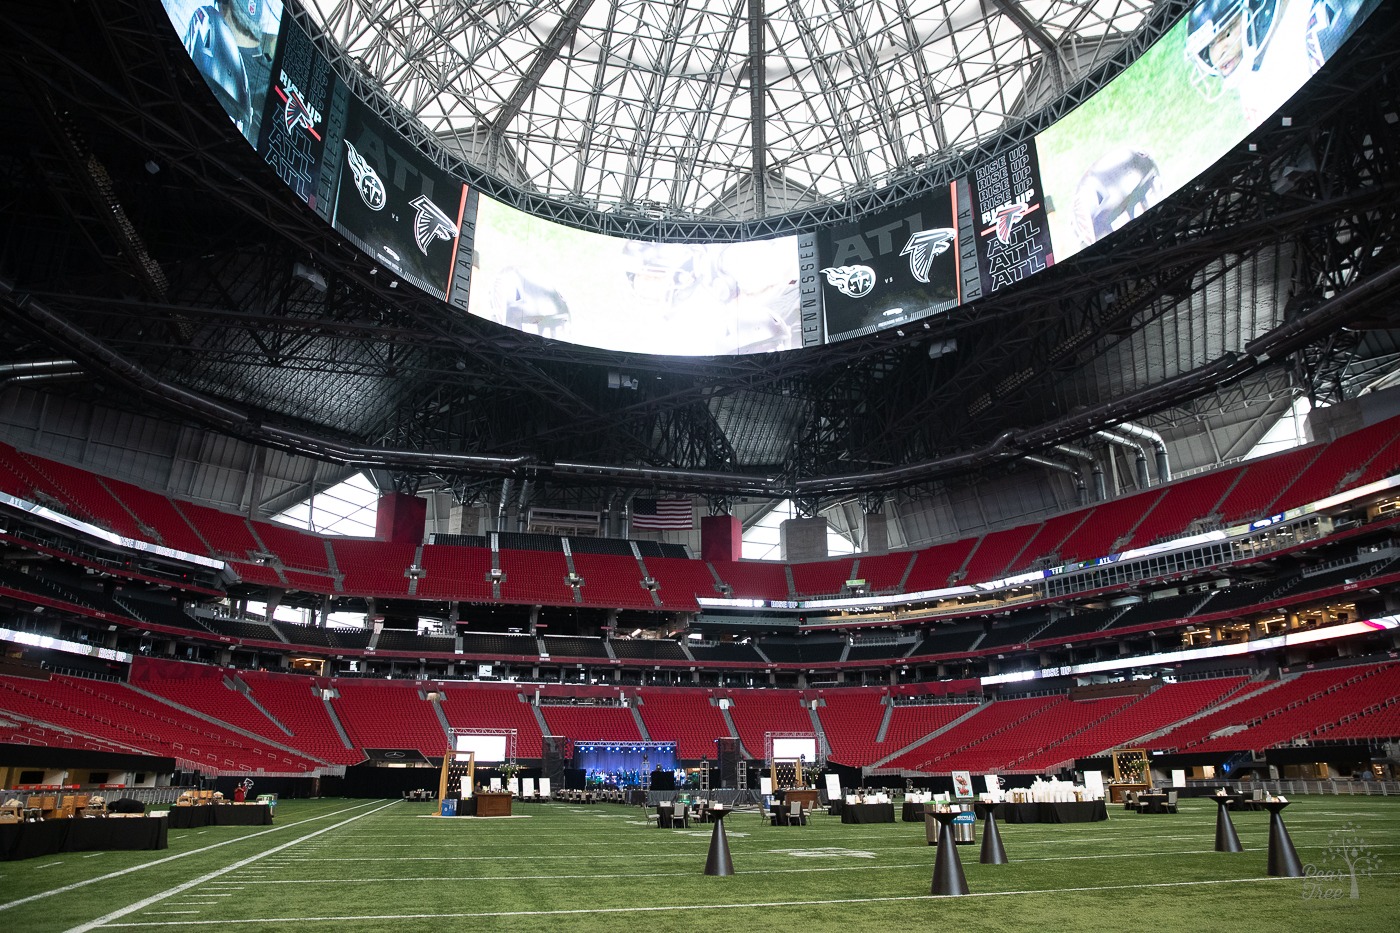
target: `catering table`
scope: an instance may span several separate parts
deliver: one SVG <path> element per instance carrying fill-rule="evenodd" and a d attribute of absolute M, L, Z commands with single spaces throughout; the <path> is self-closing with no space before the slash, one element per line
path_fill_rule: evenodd
<path fill-rule="evenodd" d="M 1015 824 L 1034 823 L 1061 823 L 1094 822 L 1109 819 L 1103 799 L 1080 802 L 1039 803 L 1018 803 L 1008 802 L 991 805 L 980 802 L 973 804 L 978 818 L 984 819 L 989 808 L 995 817 L 1005 823 Z"/>
<path fill-rule="evenodd" d="M 497 792 L 479 791 L 472 799 L 476 801 L 475 816 L 485 817 L 512 816 L 512 794 L 508 792 Z"/>
<path fill-rule="evenodd" d="M 820 793 L 819 789 L 809 788 L 791 788 L 780 790 L 777 796 L 786 804 L 794 800 L 798 801 L 803 809 L 811 809 L 818 806 Z"/>
<path fill-rule="evenodd" d="M 842 809 L 841 820 L 843 824 L 895 823 L 893 803 L 867 803 L 865 804 L 845 804 Z"/>
<path fill-rule="evenodd" d="M 168 817 L 108 818 L 76 818 L 6 824 L 0 824 L 0 860 L 8 861 L 64 852 L 167 849 L 168 845 Z"/>
<path fill-rule="evenodd" d="M 272 808 L 266 804 L 214 804 L 216 805 L 174 806 L 170 808 L 170 828 L 179 829 L 212 826 L 253 825 L 270 825 L 274 822 Z"/>

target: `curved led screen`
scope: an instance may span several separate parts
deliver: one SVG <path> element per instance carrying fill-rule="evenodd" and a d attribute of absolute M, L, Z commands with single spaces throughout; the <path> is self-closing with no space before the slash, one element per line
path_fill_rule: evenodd
<path fill-rule="evenodd" d="M 1376 0 L 1202 0 L 1110 84 L 1031 140 L 1013 145 L 949 185 L 850 223 L 775 239 L 730 243 L 668 243 L 603 236 L 543 220 L 479 194 L 404 139 L 348 88 L 279 0 L 161 0 L 199 74 L 241 133 L 297 196 L 390 274 L 446 301 L 453 309 L 551 339 L 620 351 L 665 355 L 726 355 L 788 350 L 896 328 L 996 292 L 1073 255 L 1117 230 L 1214 164 L 1305 84 L 1380 3 Z"/>
<path fill-rule="evenodd" d="M 482 196 L 477 205 L 468 310 L 473 314 L 524 331 L 605 349 L 667 355 L 718 355 L 784 350 L 800 346 L 797 237 L 731 243 L 658 243 L 603 236 L 541 219 Z"/>

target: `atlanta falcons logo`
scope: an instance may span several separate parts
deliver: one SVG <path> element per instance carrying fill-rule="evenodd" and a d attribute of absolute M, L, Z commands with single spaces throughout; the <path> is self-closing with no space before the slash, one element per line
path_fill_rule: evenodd
<path fill-rule="evenodd" d="M 1012 227 L 1024 216 L 1030 212 L 1031 206 L 1024 202 L 1017 202 L 998 208 L 995 213 L 996 238 L 1005 245 L 1010 242 Z"/>
<path fill-rule="evenodd" d="M 912 235 L 901 252 L 901 256 L 909 256 L 910 273 L 921 283 L 928 283 L 932 260 L 948 250 L 956 239 L 956 230 L 951 228 L 936 228 L 918 232 Z"/>
<path fill-rule="evenodd" d="M 287 133 L 292 135 L 298 128 L 304 129 L 319 138 L 314 129 L 315 124 L 319 115 L 314 113 L 294 87 L 287 87 L 286 92 L 286 98 L 283 113 L 284 126 Z"/>
<path fill-rule="evenodd" d="M 385 186 L 375 170 L 364 157 L 360 155 L 353 145 L 346 141 L 347 159 L 358 191 L 366 206 L 373 211 L 382 210 L 386 203 L 387 197 Z"/>
<path fill-rule="evenodd" d="M 826 277 L 829 284 L 848 297 L 855 298 L 863 298 L 872 291 L 875 283 L 875 273 L 871 267 L 863 265 L 827 267 L 820 270 Z"/>
<path fill-rule="evenodd" d="M 414 221 L 414 231 L 417 244 L 423 254 L 427 256 L 427 247 L 432 240 L 450 240 L 458 236 L 460 230 L 445 213 L 429 200 L 426 195 L 421 195 L 410 203 L 416 210 Z"/>

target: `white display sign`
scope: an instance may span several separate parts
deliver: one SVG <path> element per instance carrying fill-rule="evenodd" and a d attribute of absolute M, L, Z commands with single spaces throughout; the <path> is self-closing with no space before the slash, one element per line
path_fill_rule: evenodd
<path fill-rule="evenodd" d="M 1104 790 L 1103 773 L 1100 771 L 1084 771 L 1084 783 L 1087 795 L 1091 799 L 1102 799 L 1104 796 Z"/>
<path fill-rule="evenodd" d="M 773 792 L 772 780 L 770 776 L 760 776 L 760 794 L 765 797 L 771 796 Z"/>
<path fill-rule="evenodd" d="M 971 799 L 974 795 L 974 791 L 972 779 L 970 771 L 955 771 L 951 771 L 954 789 L 954 796 L 958 799 Z"/>
<path fill-rule="evenodd" d="M 841 796 L 840 780 L 837 774 L 828 773 L 823 775 L 824 779 L 826 792 L 829 800 L 839 800 Z"/>
<path fill-rule="evenodd" d="M 1180 769 L 1173 769 L 1171 773 L 1171 778 L 1172 786 L 1176 788 L 1184 788 L 1186 785 L 1186 774 L 1184 770 Z"/>

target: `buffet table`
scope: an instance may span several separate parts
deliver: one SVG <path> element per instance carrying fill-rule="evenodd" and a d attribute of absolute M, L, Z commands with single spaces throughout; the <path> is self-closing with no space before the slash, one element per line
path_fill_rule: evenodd
<path fill-rule="evenodd" d="M 841 820 L 843 824 L 895 823 L 893 803 L 867 803 L 865 804 L 844 804 L 841 811 Z"/>
<path fill-rule="evenodd" d="M 65 852 L 89 851 L 144 850 L 166 849 L 168 845 L 168 817 L 107 817 L 103 818 L 76 818 L 6 824 L 0 824 L 0 860 L 7 861 Z"/>
<path fill-rule="evenodd" d="M 170 808 L 169 825 L 173 829 L 198 828 L 207 826 L 260 825 L 270 825 L 274 822 L 272 808 L 266 804 L 217 804 L 192 806 L 174 806 Z"/>
<path fill-rule="evenodd" d="M 989 809 L 1000 822 L 1015 824 L 1028 823 L 1064 823 L 1095 822 L 1109 819 L 1103 799 L 1080 802 L 1036 803 L 1018 803 L 1008 802 L 991 805 L 980 802 L 974 803 L 974 810 L 980 820 L 985 818 Z"/>

